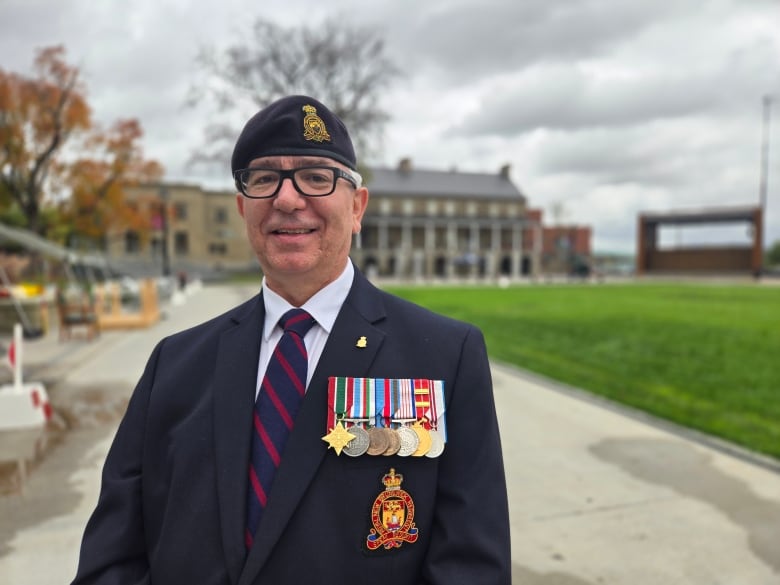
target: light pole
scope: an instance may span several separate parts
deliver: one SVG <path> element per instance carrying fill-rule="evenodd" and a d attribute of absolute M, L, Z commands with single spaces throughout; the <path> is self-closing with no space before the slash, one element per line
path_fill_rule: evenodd
<path fill-rule="evenodd" d="M 767 225 L 766 214 L 768 187 L 768 176 L 770 137 L 771 114 L 771 106 L 775 96 L 771 94 L 765 94 L 762 98 L 762 132 L 761 155 L 761 163 L 759 193 L 759 202 L 761 225 L 756 228 L 760 230 L 760 242 L 759 242 L 762 266 L 759 270 L 763 272 L 764 259 L 763 261 L 765 234 L 765 226 Z"/>
<path fill-rule="evenodd" d="M 763 109 L 762 122 L 761 168 L 759 192 L 759 204 L 762 211 L 762 215 L 765 215 L 767 201 L 768 181 L 768 168 L 770 137 L 771 107 L 774 96 L 770 94 L 766 94 L 762 98 Z"/>
<path fill-rule="evenodd" d="M 168 190 L 165 186 L 161 186 L 159 191 L 160 201 L 160 205 L 161 221 L 160 225 L 162 233 L 161 251 L 162 263 L 162 272 L 163 276 L 167 277 L 171 275 L 168 242 L 169 231 L 168 220 L 168 201 L 169 195 Z"/>

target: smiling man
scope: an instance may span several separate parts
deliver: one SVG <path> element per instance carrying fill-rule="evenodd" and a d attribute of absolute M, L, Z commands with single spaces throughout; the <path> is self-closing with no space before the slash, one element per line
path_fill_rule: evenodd
<path fill-rule="evenodd" d="M 316 292 L 337 278 L 344 269 L 349 253 L 352 234 L 360 232 L 360 224 L 368 199 L 368 190 L 360 185 L 360 175 L 333 160 L 320 157 L 265 156 L 253 159 L 247 169 L 236 171 L 235 176 L 240 192 L 237 196 L 238 209 L 246 224 L 248 237 L 266 277 L 266 284 L 294 305 L 300 306 Z"/>
<path fill-rule="evenodd" d="M 355 153 L 345 125 L 323 104 L 307 96 L 291 96 L 274 102 L 247 121 L 231 157 L 237 205 L 263 273 L 260 293 L 244 304 L 201 325 L 162 340 L 155 349 L 136 388 L 105 463 L 100 499 L 84 533 L 76 584 L 194 584 L 277 585 L 367 583 L 374 585 L 510 585 L 510 551 L 507 495 L 489 365 L 482 333 L 473 326 L 438 315 L 376 289 L 348 259 L 352 237 L 360 230 L 369 195 L 357 170 Z"/>

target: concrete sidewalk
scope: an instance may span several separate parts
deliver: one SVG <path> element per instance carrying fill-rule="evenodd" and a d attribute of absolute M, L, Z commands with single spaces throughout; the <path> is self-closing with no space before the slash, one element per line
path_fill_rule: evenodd
<path fill-rule="evenodd" d="M 780 474 L 774 462 L 706 445 L 690 435 L 516 369 L 494 364 L 493 371 L 510 494 L 514 583 L 535 585 L 672 584 L 777 585 L 780 579 Z M 75 573 L 81 533 L 97 498 L 102 463 L 127 399 L 154 345 L 162 336 L 200 322 L 253 295 L 257 287 L 212 286 L 190 294 L 182 305 L 166 307 L 164 320 L 146 330 L 104 333 L 98 341 L 58 343 L 55 335 L 27 344 L 28 379 L 45 380 L 57 412 L 59 429 L 37 438 L 36 454 L 28 463 L 28 477 L 22 486 L 13 473 L 0 480 L 0 584 L 45 585 L 68 583 Z"/>

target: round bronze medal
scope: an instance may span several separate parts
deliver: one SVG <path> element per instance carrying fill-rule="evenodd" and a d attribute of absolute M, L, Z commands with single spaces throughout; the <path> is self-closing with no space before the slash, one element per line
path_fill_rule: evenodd
<path fill-rule="evenodd" d="M 419 445 L 419 439 L 416 433 L 409 427 L 404 426 L 397 429 L 396 432 L 400 437 L 401 445 L 397 454 L 404 457 L 412 455 L 417 449 Z"/>
<path fill-rule="evenodd" d="M 355 436 L 341 451 L 349 456 L 355 457 L 360 456 L 366 453 L 370 442 L 368 433 L 362 427 L 356 426 L 352 426 L 347 429 L 349 433 Z"/>
<path fill-rule="evenodd" d="M 374 456 L 383 454 L 387 449 L 389 445 L 389 437 L 384 432 L 385 429 L 377 427 L 372 427 L 367 430 L 369 438 L 369 445 L 367 451 L 368 454 Z"/>
<path fill-rule="evenodd" d="M 429 431 L 429 433 L 432 442 L 431 447 L 425 455 L 426 457 L 433 458 L 439 457 L 442 453 L 444 449 L 445 444 L 442 436 L 437 430 L 433 429 Z"/>
<path fill-rule="evenodd" d="M 387 434 L 389 441 L 389 445 L 383 455 L 388 456 L 395 455 L 400 450 L 401 442 L 400 436 L 398 434 L 394 429 L 386 428 Z"/>

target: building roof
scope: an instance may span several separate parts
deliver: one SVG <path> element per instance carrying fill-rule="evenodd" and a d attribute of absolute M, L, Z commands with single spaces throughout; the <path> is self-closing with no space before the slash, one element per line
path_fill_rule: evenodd
<path fill-rule="evenodd" d="M 516 187 L 508 177 L 508 172 L 491 174 L 485 173 L 467 173 L 456 171 L 441 171 L 412 169 L 408 170 L 371 167 L 365 182 L 371 194 L 385 196 L 411 196 L 446 197 L 477 199 L 494 199 L 517 200 L 525 203 L 526 199 L 522 192 Z"/>
<path fill-rule="evenodd" d="M 662 212 L 646 212 L 640 213 L 640 219 L 646 223 L 665 224 L 688 224 L 711 223 L 722 223 L 740 221 L 753 221 L 755 214 L 760 208 L 753 206 L 737 206 L 733 207 L 714 207 L 699 209 L 685 209 Z"/>

